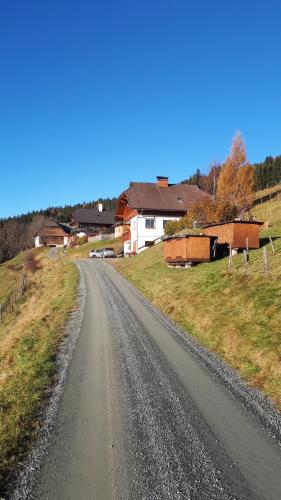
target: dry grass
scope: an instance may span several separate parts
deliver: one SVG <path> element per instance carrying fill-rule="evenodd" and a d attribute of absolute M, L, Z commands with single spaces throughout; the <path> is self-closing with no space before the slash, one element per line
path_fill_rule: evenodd
<path fill-rule="evenodd" d="M 18 284 L 20 281 L 22 268 L 21 268 L 23 260 L 23 255 L 21 254 L 14 259 L 6 263 L 0 265 L 0 303 L 4 302 L 6 297 L 14 286 Z"/>
<path fill-rule="evenodd" d="M 29 276 L 30 286 L 26 295 L 13 313 L 4 317 L 4 321 L 0 325 L 0 447 L 0 488 L 5 486 L 9 474 L 16 469 L 18 463 L 37 430 L 36 416 L 54 374 L 56 350 L 58 345 L 64 334 L 64 326 L 68 316 L 75 303 L 77 280 L 77 270 L 70 262 L 59 259 L 55 261 L 49 261 L 46 252 L 39 252 L 41 269 L 35 273 L 31 272 Z M 2 276 L 8 277 L 10 283 L 14 282 L 14 276 L 8 272 L 8 264 L 1 269 Z"/>
<path fill-rule="evenodd" d="M 279 184 L 272 187 L 262 190 L 256 192 L 254 196 L 254 199 L 257 200 L 267 196 L 273 195 L 276 193 L 277 193 L 281 192 L 281 184 Z"/>
<path fill-rule="evenodd" d="M 211 263 L 201 264 L 190 269 L 168 269 L 163 260 L 163 244 L 158 245 L 133 258 L 114 261 L 114 266 L 148 297 L 153 303 L 194 336 L 203 344 L 223 358 L 254 386 L 261 388 L 281 409 L 281 237 L 281 203 L 276 200 L 254 208 L 258 219 L 269 219 L 272 227 L 262 233 L 262 244 L 266 244 L 268 250 L 269 266 L 269 273 L 266 278 L 263 271 L 262 248 L 251 252 L 248 274 L 244 271 L 242 254 L 238 254 L 233 260 L 233 271 L 230 275 L 227 271 L 227 258 Z M 273 236 L 276 253 L 272 254 L 268 239 L 269 234 Z"/>

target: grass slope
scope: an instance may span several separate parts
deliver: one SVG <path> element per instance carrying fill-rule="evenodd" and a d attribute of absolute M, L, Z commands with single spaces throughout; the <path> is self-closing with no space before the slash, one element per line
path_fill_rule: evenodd
<path fill-rule="evenodd" d="M 18 255 L 18 256 L 11 260 L 3 264 L 0 264 L 0 304 L 4 302 L 6 298 L 9 294 L 13 287 L 19 283 L 22 272 L 21 268 L 23 264 L 24 251 Z M 14 270 L 17 269 L 17 271 Z"/>
<path fill-rule="evenodd" d="M 254 199 L 257 200 L 267 196 L 274 195 L 281 192 L 281 184 L 278 184 L 278 185 L 258 191 L 254 194 Z"/>
<path fill-rule="evenodd" d="M 4 489 L 10 473 L 16 470 L 18 464 L 32 439 L 36 434 L 38 425 L 36 418 L 47 390 L 51 383 L 54 375 L 56 351 L 59 343 L 64 335 L 64 326 L 70 312 L 75 305 L 78 276 L 76 268 L 73 264 L 62 259 L 49 260 L 45 250 L 37 252 L 42 269 L 33 274 L 29 272 L 29 287 L 25 295 L 12 314 L 5 315 L 0 326 L 0 464 L 0 491 Z M 5 284 L 6 290 L 19 279 L 21 270 L 11 271 L 10 263 L 0 266 L 1 284 Z M 23 263 L 24 253 L 17 258 L 16 264 Z"/>
<path fill-rule="evenodd" d="M 281 203 L 276 199 L 256 207 L 254 211 L 258 219 L 267 220 L 273 225 L 261 234 L 263 244 L 267 245 L 269 264 L 269 275 L 265 277 L 263 269 L 262 249 L 251 251 L 248 275 L 243 268 L 243 259 L 241 253 L 234 257 L 232 274 L 227 272 L 227 259 L 198 265 L 190 269 L 168 269 L 163 260 L 163 243 L 158 245 L 133 258 L 114 261 L 114 266 L 138 288 L 159 308 L 211 350 L 215 352 L 237 370 L 251 384 L 263 390 L 281 408 L 281 272 Z M 268 235 L 274 237 L 275 254 L 272 253 L 268 240 Z"/>

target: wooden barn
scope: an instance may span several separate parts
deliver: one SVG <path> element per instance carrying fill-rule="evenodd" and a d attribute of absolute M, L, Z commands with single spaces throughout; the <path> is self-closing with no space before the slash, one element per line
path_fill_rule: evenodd
<path fill-rule="evenodd" d="M 71 229 L 63 224 L 57 222 L 51 219 L 41 230 L 39 234 L 35 239 L 35 247 L 45 246 L 54 247 L 61 247 L 68 246 L 71 240 Z"/>
<path fill-rule="evenodd" d="M 190 262 L 210 262 L 212 255 L 212 250 L 214 242 L 216 238 L 202 234 L 188 234 L 186 235 L 180 235 L 167 237 L 164 241 L 164 258 L 167 263 L 174 264 L 182 264 Z"/>
<path fill-rule="evenodd" d="M 262 222 L 254 221 L 245 221 L 234 220 L 213 224 L 206 225 L 203 229 L 203 233 L 208 236 L 213 236 L 218 238 L 217 244 L 226 244 L 230 245 L 235 249 L 244 249 L 248 246 L 249 249 L 254 249 L 259 248 L 259 234 L 261 227 L 263 224 Z"/>

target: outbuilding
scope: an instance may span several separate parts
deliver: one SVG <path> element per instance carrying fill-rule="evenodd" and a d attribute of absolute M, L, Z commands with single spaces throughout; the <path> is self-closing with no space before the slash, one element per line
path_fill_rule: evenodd
<path fill-rule="evenodd" d="M 71 229 L 67 226 L 61 223 L 57 222 L 53 220 L 49 220 L 51 221 L 47 222 L 40 232 L 35 238 L 35 247 L 47 246 L 52 247 L 61 247 L 68 246 L 71 240 L 72 235 L 71 234 Z"/>
<path fill-rule="evenodd" d="M 214 243 L 216 239 L 215 237 L 202 234 L 188 234 L 184 235 L 177 235 L 164 238 L 164 258 L 167 263 L 172 264 L 184 264 L 190 262 L 210 262 L 213 252 Z"/>
<path fill-rule="evenodd" d="M 232 220 L 230 221 L 205 225 L 202 232 L 207 236 L 216 236 L 218 239 L 218 244 L 226 244 L 230 245 L 235 249 L 246 249 L 244 248 L 254 249 L 259 248 L 259 233 L 263 222 L 253 221 Z"/>

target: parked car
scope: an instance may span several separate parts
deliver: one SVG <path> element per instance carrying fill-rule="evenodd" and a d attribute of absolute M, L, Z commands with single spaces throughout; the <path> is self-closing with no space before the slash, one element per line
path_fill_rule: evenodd
<path fill-rule="evenodd" d="M 102 256 L 102 251 L 105 249 L 93 249 L 88 253 L 90 254 L 88 254 L 90 258 L 101 258 Z"/>
<path fill-rule="evenodd" d="M 115 258 L 116 256 L 115 252 L 113 248 L 104 248 L 101 253 L 102 253 L 102 258 Z"/>

